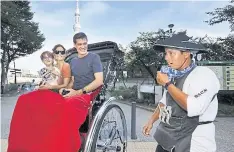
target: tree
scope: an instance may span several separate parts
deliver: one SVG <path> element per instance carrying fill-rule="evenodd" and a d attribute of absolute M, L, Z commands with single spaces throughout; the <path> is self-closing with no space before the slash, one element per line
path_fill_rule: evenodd
<path fill-rule="evenodd" d="M 130 43 L 129 50 L 125 57 L 125 61 L 127 65 L 128 70 L 138 69 L 143 72 L 144 68 L 155 81 L 155 76 L 156 72 L 161 66 L 164 62 L 164 58 L 163 53 L 158 52 L 153 49 L 154 44 L 158 42 L 157 41 L 168 38 L 172 34 L 176 32 L 166 31 L 162 30 L 164 29 L 160 29 L 156 32 L 146 32 L 140 33 L 140 36 L 134 41 Z"/>
<path fill-rule="evenodd" d="M 234 34 L 230 34 L 225 38 L 217 38 L 216 42 L 209 44 L 208 43 L 208 48 L 210 48 L 212 50 L 210 58 L 212 59 L 210 60 L 233 60 L 234 56 Z M 213 25 L 227 21 L 230 25 L 230 30 L 233 31 L 234 31 L 234 0 L 232 0 L 231 2 L 230 0 L 230 5 L 228 5 L 223 8 L 217 8 L 212 12 L 210 12 L 206 13 L 212 16 L 212 17 L 209 21 L 205 21 L 210 25 Z M 215 57 L 212 57 L 212 53 L 213 55 Z"/>
<path fill-rule="evenodd" d="M 33 13 L 31 11 L 29 6 L 30 2 L 26 1 L 4 1 L 0 3 L 2 4 L 1 9 L 1 46 L 2 50 L 1 55 L 1 65 L 2 69 L 1 78 L 1 86 L 5 85 L 5 81 L 7 76 L 7 73 L 9 68 L 9 64 L 16 59 L 20 57 L 22 57 L 32 53 L 38 50 L 42 47 L 42 43 L 45 39 L 43 35 L 39 30 L 38 23 L 36 23 L 32 21 L 33 17 Z"/>
<path fill-rule="evenodd" d="M 193 40 L 199 43 L 203 44 L 204 47 L 207 48 L 208 53 L 203 54 L 202 56 L 202 60 L 217 61 L 232 60 L 234 57 L 234 53 L 232 44 L 228 43 L 234 38 L 230 35 L 228 38 L 225 38 L 229 40 L 228 41 L 224 41 L 224 39 L 220 38 L 213 38 L 206 35 L 206 36 L 201 38 L 199 37 L 194 38 Z"/>
<path fill-rule="evenodd" d="M 234 0 L 231 0 L 230 3 L 230 5 L 228 5 L 223 8 L 217 8 L 212 12 L 208 12 L 206 13 L 212 16 L 212 17 L 209 21 L 205 21 L 210 25 L 213 25 L 218 23 L 225 22 L 225 21 L 229 22 L 231 31 L 234 31 L 234 7 L 233 3 L 234 5 Z"/>

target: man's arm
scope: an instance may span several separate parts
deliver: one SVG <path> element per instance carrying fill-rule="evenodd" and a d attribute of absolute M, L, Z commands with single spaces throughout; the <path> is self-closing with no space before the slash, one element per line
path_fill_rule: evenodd
<path fill-rule="evenodd" d="M 86 92 L 90 92 L 96 89 L 102 85 L 103 85 L 103 72 L 99 72 L 94 74 L 95 80 L 86 86 L 85 85 L 84 89 Z"/>
<path fill-rule="evenodd" d="M 89 84 L 83 88 L 86 92 L 90 92 L 96 89 L 103 84 L 103 73 L 101 72 L 96 73 L 94 75 L 95 77 L 94 81 L 93 81 Z M 65 95 L 64 96 L 64 97 L 68 97 L 78 95 L 84 94 L 83 93 L 82 89 L 78 90 L 69 89 L 65 89 L 71 92 Z M 60 91 L 61 93 L 61 90 Z"/>
<path fill-rule="evenodd" d="M 162 98 L 161 100 L 160 100 L 158 105 L 154 112 L 146 124 L 143 128 L 143 134 L 147 136 L 149 135 L 155 121 L 157 121 L 159 118 L 160 113 L 160 109 L 159 106 L 162 107 L 166 105 L 166 92 L 165 90 Z"/>
<path fill-rule="evenodd" d="M 93 58 L 92 63 L 92 68 L 94 69 L 92 69 L 94 72 L 94 77 L 95 77 L 94 81 L 93 81 L 89 84 L 83 88 L 86 92 L 90 92 L 96 89 L 100 86 L 103 85 L 103 69 L 102 64 L 100 58 L 100 56 L 96 54 L 95 55 Z"/>
<path fill-rule="evenodd" d="M 159 104 L 150 118 L 148 122 L 148 123 L 153 124 L 155 123 L 153 122 L 156 122 L 159 118 L 160 111 L 159 106 L 162 107 L 166 106 L 162 103 L 159 103 Z"/>
<path fill-rule="evenodd" d="M 70 81 L 68 85 L 67 84 L 67 88 L 70 88 L 68 89 L 73 88 L 74 82 L 74 76 L 72 76 Z"/>
<path fill-rule="evenodd" d="M 153 124 L 153 123 L 159 119 L 159 117 L 160 111 L 159 106 L 162 107 L 164 107 L 166 104 L 166 96 L 167 92 L 165 89 L 162 97 L 162 98 L 159 102 L 159 104 L 152 115 L 148 122 L 149 123 Z"/>
<path fill-rule="evenodd" d="M 92 66 L 94 73 L 94 79 L 91 83 L 87 85 L 83 88 L 79 90 L 77 90 L 69 89 L 67 90 L 71 92 L 66 95 L 63 97 L 68 97 L 76 95 L 80 95 L 84 93 L 83 92 L 82 90 L 85 90 L 86 92 L 90 92 L 96 89 L 102 85 L 103 85 L 103 72 L 102 72 L 103 70 L 100 58 L 97 54 L 96 57 L 95 55 L 92 61 Z"/>

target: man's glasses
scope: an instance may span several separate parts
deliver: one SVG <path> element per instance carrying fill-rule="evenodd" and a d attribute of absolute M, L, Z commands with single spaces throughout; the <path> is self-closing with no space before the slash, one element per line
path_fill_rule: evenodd
<path fill-rule="evenodd" d="M 55 50 L 54 52 L 55 54 L 59 54 L 63 55 L 67 52 L 63 51 L 59 51 Z"/>

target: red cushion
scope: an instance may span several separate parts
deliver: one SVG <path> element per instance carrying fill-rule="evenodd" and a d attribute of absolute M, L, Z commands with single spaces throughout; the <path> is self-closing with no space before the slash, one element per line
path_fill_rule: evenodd
<path fill-rule="evenodd" d="M 92 95 L 88 95 L 76 96 L 69 98 L 64 98 L 60 95 L 51 91 L 47 90 L 39 90 L 20 96 L 15 107 L 10 127 L 10 132 L 8 140 L 8 152 L 22 151 L 27 152 L 77 152 L 79 149 L 81 144 L 80 137 L 78 130 L 85 120 L 88 113 L 88 108 L 90 107 L 91 99 Z"/>

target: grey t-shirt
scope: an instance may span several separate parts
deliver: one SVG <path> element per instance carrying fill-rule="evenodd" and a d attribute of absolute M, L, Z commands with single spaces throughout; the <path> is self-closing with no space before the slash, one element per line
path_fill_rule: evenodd
<path fill-rule="evenodd" d="M 71 71 L 73 77 L 74 75 L 74 80 L 73 89 L 78 90 L 83 88 L 89 84 L 95 79 L 94 74 L 95 73 L 99 72 L 103 72 L 103 69 L 101 61 L 99 55 L 92 53 L 87 53 L 89 54 L 82 58 L 77 57 L 79 56 L 73 58 L 70 63 Z"/>

